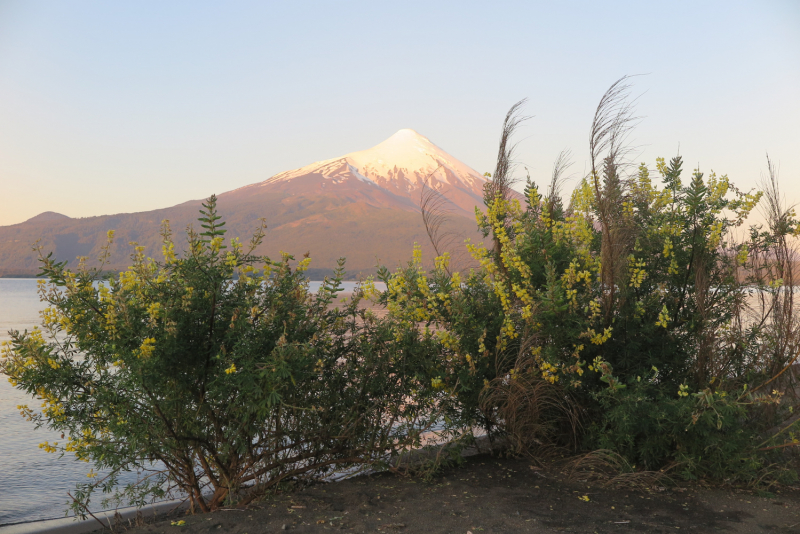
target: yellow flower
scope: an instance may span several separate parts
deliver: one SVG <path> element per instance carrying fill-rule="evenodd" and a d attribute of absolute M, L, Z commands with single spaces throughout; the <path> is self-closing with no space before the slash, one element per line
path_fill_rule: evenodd
<path fill-rule="evenodd" d="M 303 272 L 307 270 L 311 262 L 311 258 L 306 258 L 302 260 L 301 260 L 298 265 L 296 270 L 299 272 Z"/>
<path fill-rule="evenodd" d="M 744 244 L 737 254 L 737 260 L 738 264 L 742 266 L 746 264 L 748 259 L 749 253 L 749 249 L 747 245 L 748 244 Z"/>
<path fill-rule="evenodd" d="M 413 264 L 418 267 L 422 265 L 422 254 L 421 247 L 415 241 L 412 254 Z"/>
<path fill-rule="evenodd" d="M 434 259 L 435 267 L 438 270 L 444 270 L 448 268 L 450 261 L 450 255 L 446 251 L 443 255 L 439 256 Z"/>
<path fill-rule="evenodd" d="M 671 256 L 673 249 L 673 245 L 670 238 L 668 237 L 667 237 L 664 244 L 663 255 L 665 258 L 669 258 Z"/>
<path fill-rule="evenodd" d="M 46 442 L 39 444 L 39 448 L 44 450 L 45 452 L 49 453 L 53 453 L 57 452 L 57 448 L 58 442 L 55 442 L 51 445 L 48 441 L 44 441 Z"/>
<path fill-rule="evenodd" d="M 235 364 L 232 363 L 230 367 L 225 370 L 226 375 L 227 374 L 231 374 L 235 373 L 237 369 L 236 368 Z"/>
<path fill-rule="evenodd" d="M 613 329 L 612 327 L 607 327 L 602 333 L 598 333 L 593 329 L 587 330 L 587 334 L 590 339 L 590 342 L 597 345 L 600 345 L 606 342 L 611 337 Z"/>
<path fill-rule="evenodd" d="M 143 340 L 142 344 L 137 352 L 138 352 L 137 356 L 140 358 L 149 358 L 154 351 L 155 345 L 155 338 L 147 338 Z"/>
<path fill-rule="evenodd" d="M 667 309 L 666 305 L 663 305 L 662 309 L 659 315 L 658 322 L 657 320 L 656 325 L 667 329 L 669 318 L 669 313 Z"/>
<path fill-rule="evenodd" d="M 158 319 L 160 313 L 161 307 L 160 302 L 154 302 L 149 305 L 147 309 L 147 313 L 153 323 Z"/>

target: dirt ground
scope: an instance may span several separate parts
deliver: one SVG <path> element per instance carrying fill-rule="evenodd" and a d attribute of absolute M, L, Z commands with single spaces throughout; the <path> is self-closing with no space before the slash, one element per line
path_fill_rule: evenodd
<path fill-rule="evenodd" d="M 386 473 L 359 477 L 340 482 L 312 486 L 295 493 L 271 497 L 245 509 L 225 510 L 203 515 L 184 515 L 162 518 L 154 523 L 127 529 L 131 534 L 162 533 L 257 534 L 290 531 L 300 533 L 321 533 L 326 531 L 432 533 L 548 533 L 552 532 L 607 533 L 643 532 L 652 533 L 680 532 L 705 533 L 709 532 L 754 533 L 763 532 L 800 533 L 800 490 L 782 487 L 766 498 L 747 490 L 715 489 L 692 486 L 659 488 L 648 491 L 613 490 L 579 481 L 568 481 L 556 467 L 539 468 L 525 460 L 478 456 L 467 459 L 465 465 L 450 470 L 431 482 Z M 182 526 L 173 525 L 179 520 L 186 521 Z"/>

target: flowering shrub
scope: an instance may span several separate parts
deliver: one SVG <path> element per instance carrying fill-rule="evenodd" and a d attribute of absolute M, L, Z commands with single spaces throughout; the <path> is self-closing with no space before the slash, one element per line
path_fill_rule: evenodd
<path fill-rule="evenodd" d="M 790 241 L 800 233 L 793 211 L 782 208 L 775 179 L 768 185 L 769 229 L 752 228 L 748 240 L 739 243 L 734 235 L 763 197 L 762 192 L 741 192 L 724 176 L 696 171 L 685 181 L 682 158 L 658 159 L 655 166 L 661 182 L 660 188 L 644 163 L 631 175 L 620 162 L 619 135 L 629 109 L 617 101 L 615 119 L 599 108 L 592 148 L 606 147 L 607 152 L 573 192 L 566 208 L 558 195 L 560 163 L 546 194 L 529 179 L 522 200 L 508 189 L 508 117 L 494 181 L 486 186 L 486 211 L 476 210 L 477 223 L 489 243 L 467 244 L 480 268 L 463 277 L 449 269 L 447 255 L 436 258 L 434 270 L 425 272 L 418 251 L 408 268 L 380 272 L 388 287 L 382 298 L 401 325 L 417 325 L 421 336 L 439 342 L 443 354 L 435 385 L 447 392 L 453 420 L 469 431 L 474 425 L 501 430 L 520 453 L 545 444 L 611 449 L 626 456 L 631 463 L 651 470 L 680 465 L 684 477 L 709 476 L 757 480 L 770 462 L 768 455 L 799 443 L 793 438 L 797 418 L 792 418 L 795 378 L 788 371 L 800 352 L 800 324 L 791 281 L 795 256 Z M 783 372 L 782 388 L 764 387 Z M 762 306 L 752 306 L 753 295 L 758 295 Z"/>
<path fill-rule="evenodd" d="M 447 431 L 471 425 L 477 418 L 484 427 L 491 428 L 491 421 L 483 416 L 479 401 L 479 394 L 487 382 L 496 376 L 496 363 L 492 356 L 502 319 L 497 313 L 499 307 L 498 298 L 484 280 L 473 273 L 463 280 L 459 272 L 448 272 L 449 256 L 445 255 L 436 259 L 436 268 L 429 273 L 423 269 L 420 248 L 415 248 L 413 260 L 404 268 L 392 273 L 385 268 L 379 270 L 378 278 L 386 283 L 387 290 L 379 295 L 379 301 L 386 306 L 395 326 L 411 338 L 416 338 L 437 345 L 439 356 L 427 371 L 431 378 L 431 386 L 442 393 L 440 408 L 447 418 Z"/>
<path fill-rule="evenodd" d="M 141 504 L 149 497 L 163 497 L 175 489 L 191 499 L 194 508 L 207 512 L 230 502 L 247 502 L 287 480 L 320 477 L 343 467 L 379 463 L 419 443 L 420 435 L 432 422 L 436 392 L 418 371 L 430 367 L 436 348 L 432 342 L 404 337 L 389 323 L 360 308 L 361 290 L 344 303 L 336 303 L 344 267 L 312 295 L 303 272 L 310 262 L 306 257 L 293 269 L 288 254 L 276 261 L 251 254 L 263 237 L 263 228 L 246 247 L 234 239 L 226 247 L 213 196 L 202 211 L 202 234 L 189 230 L 188 251 L 178 257 L 167 224 L 163 225 L 164 261 L 148 260 L 137 246 L 131 269 L 104 281 L 82 261 L 74 272 L 44 256 L 43 271 L 50 281 L 40 283 L 41 298 L 49 304 L 41 329 L 13 335 L 0 365 L 13 384 L 43 400 L 42 410 L 21 406 L 23 414 L 38 424 L 64 433 L 67 441 L 42 445 L 50 452 L 69 452 L 93 465 L 89 480 L 78 489 L 74 509 L 82 514 L 94 490 L 111 491 L 124 471 L 138 471 L 141 476 L 137 482 L 117 489 L 116 498 Z"/>

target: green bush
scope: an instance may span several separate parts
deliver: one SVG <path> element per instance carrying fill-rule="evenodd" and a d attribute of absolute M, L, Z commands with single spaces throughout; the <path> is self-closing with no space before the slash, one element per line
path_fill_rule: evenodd
<path fill-rule="evenodd" d="M 491 427 L 491 421 L 486 418 L 480 407 L 479 394 L 486 382 L 496 376 L 495 363 L 482 356 L 496 342 L 494 337 L 485 334 L 499 330 L 498 301 L 490 287 L 474 274 L 469 276 L 463 285 L 459 273 L 449 273 L 446 268 L 448 260 L 446 256 L 437 260 L 437 269 L 430 273 L 424 272 L 420 250 L 416 249 L 415 258 L 408 266 L 393 273 L 384 268 L 379 269 L 378 278 L 387 284 L 387 290 L 380 294 L 379 302 L 386 306 L 397 327 L 402 327 L 412 337 L 437 345 L 439 356 L 428 371 L 431 377 L 431 386 L 443 392 L 441 407 L 450 428 L 472 425 L 477 419 L 483 427 Z"/>
<path fill-rule="evenodd" d="M 726 177 L 694 171 L 686 181 L 681 157 L 655 162 L 662 186 L 658 187 L 645 163 L 632 173 L 624 162 L 622 142 L 631 119 L 630 108 L 624 101 L 626 86 L 617 84 L 604 97 L 592 128 L 591 169 L 572 194 L 565 208 L 558 193 L 565 164 L 560 158 L 546 193 L 529 180 L 523 198 L 510 190 L 511 135 L 518 121 L 514 107 L 506 120 L 497 170 L 486 190 L 486 210 L 475 213 L 486 241 L 467 246 L 481 267 L 463 279 L 449 268 L 446 255 L 436 259 L 436 268 L 425 273 L 419 258 L 397 273 L 381 272 L 388 288 L 383 298 L 399 323 L 418 323 L 420 334 L 439 341 L 444 355 L 438 383 L 448 392 L 453 416 L 467 433 L 475 425 L 504 432 L 518 451 L 545 444 L 616 451 L 641 468 L 658 469 L 679 464 L 683 476 L 758 480 L 773 460 L 772 455 L 794 445 L 795 420 L 790 418 L 796 382 L 791 372 L 778 381 L 771 380 L 791 367 L 800 352 L 800 314 L 794 296 L 792 240 L 800 233 L 793 211 L 782 206 L 775 176 L 766 184 L 769 228 L 752 227 L 745 241 L 736 241 L 737 232 L 764 194 L 738 191 Z"/>
<path fill-rule="evenodd" d="M 731 392 L 704 390 L 696 393 L 674 396 L 670 395 L 657 385 L 657 373 L 650 380 L 638 382 L 621 391 L 603 390 L 597 394 L 599 417 L 588 426 L 584 443 L 586 447 L 612 450 L 620 454 L 637 467 L 644 470 L 664 470 L 687 479 L 705 478 L 755 483 L 762 477 L 769 476 L 771 480 L 793 481 L 797 477 L 790 471 L 772 466 L 768 455 L 758 449 L 763 440 L 759 432 L 764 427 L 753 419 L 753 403 L 743 391 Z"/>
<path fill-rule="evenodd" d="M 66 434 L 66 442 L 42 444 L 50 452 L 70 452 L 93 465 L 89 481 L 78 488 L 74 509 L 82 514 L 94 490 L 115 491 L 115 499 L 141 504 L 149 498 L 163 497 L 176 489 L 190 498 L 194 509 L 210 511 L 232 502 L 246 502 L 287 481 L 320 478 L 338 469 L 378 464 L 420 443 L 420 434 L 431 425 L 437 396 L 424 373 L 436 357 L 434 344 L 398 334 L 398 328 L 359 307 L 361 290 L 345 303 L 337 302 L 343 267 L 313 295 L 303 272 L 310 260 L 306 257 L 293 269 L 291 255 L 276 261 L 251 255 L 263 236 L 261 229 L 246 248 L 234 239 L 226 249 L 213 195 L 202 213 L 202 234 L 189 230 L 188 249 L 180 258 L 175 253 L 168 226 L 164 226 L 164 262 L 151 261 L 137 246 L 131 269 L 104 281 L 82 261 L 76 272 L 44 256 L 41 298 L 49 304 L 41 330 L 13 334 L 0 366 L 16 386 L 44 400 L 41 412 L 23 405 L 22 412 L 38 424 Z M 119 475 L 132 470 L 141 473 L 136 483 L 118 485 Z"/>

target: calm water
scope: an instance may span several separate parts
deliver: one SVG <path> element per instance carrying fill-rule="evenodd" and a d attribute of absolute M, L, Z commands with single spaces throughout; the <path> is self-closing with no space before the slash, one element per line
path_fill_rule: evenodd
<path fill-rule="evenodd" d="M 46 453 L 38 449 L 38 443 L 59 440 L 60 436 L 44 429 L 34 430 L 34 425 L 21 417 L 15 407 L 20 404 L 35 404 L 30 397 L 12 387 L 4 376 L 0 376 L 0 489 L 0 524 L 64 516 L 68 491 L 74 489 L 75 483 L 86 479 L 89 465 L 66 456 L 60 459 L 55 455 Z M 7 340 L 9 329 L 30 329 L 39 322 L 38 313 L 42 307 L 36 293 L 36 280 L 18 279 L 0 279 L 0 341 Z"/>
<path fill-rule="evenodd" d="M 69 500 L 66 492 L 74 489 L 76 483 L 85 481 L 91 466 L 87 463 L 76 461 L 70 454 L 60 458 L 55 454 L 48 454 L 38 448 L 38 444 L 48 440 L 63 442 L 59 434 L 42 428 L 35 429 L 33 423 L 23 420 L 15 406 L 21 404 L 39 405 L 34 399 L 11 387 L 5 376 L 0 375 L 0 525 L 20 522 L 62 517 Z M 30 279 L 0 279 L 0 341 L 8 340 L 9 329 L 24 330 L 39 324 L 39 312 L 44 306 L 39 301 L 37 293 L 37 281 Z M 355 282 L 344 282 L 345 291 L 353 291 Z M 320 282 L 311 282 L 311 288 L 316 291 Z"/>

